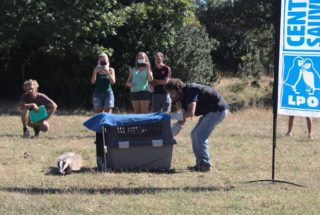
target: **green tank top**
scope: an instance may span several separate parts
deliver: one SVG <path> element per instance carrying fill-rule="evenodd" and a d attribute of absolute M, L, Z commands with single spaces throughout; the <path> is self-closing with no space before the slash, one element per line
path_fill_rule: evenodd
<path fill-rule="evenodd" d="M 97 72 L 96 82 L 94 90 L 95 93 L 102 93 L 111 92 L 112 90 L 111 84 L 108 75 L 102 75 L 98 73 Z"/>
<path fill-rule="evenodd" d="M 143 69 L 140 73 L 138 69 L 134 67 L 133 69 L 133 73 L 132 80 L 133 87 L 131 87 L 131 92 L 146 91 L 148 91 L 148 83 L 147 68 Z"/>

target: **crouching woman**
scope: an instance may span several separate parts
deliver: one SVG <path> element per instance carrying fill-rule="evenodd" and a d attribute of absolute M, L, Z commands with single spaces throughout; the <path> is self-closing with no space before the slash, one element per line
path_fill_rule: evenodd
<path fill-rule="evenodd" d="M 49 123 L 48 121 L 51 116 L 55 113 L 57 108 L 57 104 L 47 96 L 44 94 L 38 92 L 39 85 L 37 81 L 35 80 L 30 79 L 26 81 L 25 81 L 23 85 L 24 93 L 21 97 L 20 106 L 22 123 L 23 127 L 23 137 L 29 137 L 29 131 L 27 127 L 27 126 L 32 127 L 35 133 L 35 137 L 39 137 L 40 130 L 41 131 L 46 133 L 49 129 Z M 45 119 L 36 123 L 31 123 L 29 116 L 29 111 L 34 110 L 34 111 L 38 111 L 40 105 L 44 105 L 47 111 L 48 115 L 49 116 Z"/>

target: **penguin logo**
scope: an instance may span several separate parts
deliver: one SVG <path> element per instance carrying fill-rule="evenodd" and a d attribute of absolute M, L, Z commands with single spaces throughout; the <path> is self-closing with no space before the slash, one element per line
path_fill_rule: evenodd
<path fill-rule="evenodd" d="M 293 63 L 291 67 L 288 71 L 288 73 L 283 83 L 291 87 L 295 94 L 300 94 L 301 88 L 297 89 L 297 85 L 302 81 L 304 81 L 306 88 L 305 86 L 305 91 L 310 95 L 314 95 L 315 90 L 320 90 L 320 88 L 315 85 L 320 85 L 320 76 L 318 72 L 314 67 L 313 61 L 309 58 L 303 59 L 303 58 L 299 56 L 295 58 L 294 57 Z"/>
<path fill-rule="evenodd" d="M 300 94 L 301 93 L 296 90 L 296 87 L 298 83 L 301 78 L 301 69 L 303 65 L 304 61 L 302 57 L 297 57 L 293 60 L 293 64 L 292 66 L 289 70 L 286 79 L 282 82 L 285 84 L 292 87 L 292 89 L 296 94 Z"/>
<path fill-rule="evenodd" d="M 320 78 L 319 74 L 315 69 L 313 65 L 313 61 L 311 59 L 307 58 L 308 59 L 305 59 L 304 63 L 301 69 L 303 79 L 307 87 L 306 92 L 308 92 L 309 95 L 314 95 L 314 91 L 320 89 L 319 87 L 315 87 L 315 83 L 320 83 Z"/>

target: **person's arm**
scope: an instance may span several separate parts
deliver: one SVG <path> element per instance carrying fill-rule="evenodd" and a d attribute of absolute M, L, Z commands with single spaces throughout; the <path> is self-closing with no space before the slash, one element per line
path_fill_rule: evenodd
<path fill-rule="evenodd" d="M 151 67 L 151 65 L 147 64 L 146 63 L 147 71 L 147 78 L 149 82 L 152 82 L 153 80 L 153 75 Z"/>
<path fill-rule="evenodd" d="M 92 73 L 91 80 L 91 84 L 93 84 L 93 86 L 96 82 L 96 78 L 98 70 L 97 67 L 95 67 Z"/>
<path fill-rule="evenodd" d="M 153 78 L 152 85 L 156 86 L 157 85 L 166 85 L 168 83 L 169 79 L 167 76 L 164 80 L 160 80 L 154 79 Z"/>
<path fill-rule="evenodd" d="M 133 71 L 131 68 L 127 81 L 126 82 L 126 86 L 130 88 L 133 86 L 132 80 L 133 76 Z"/>
<path fill-rule="evenodd" d="M 116 80 L 115 74 L 115 70 L 113 68 L 109 68 L 108 74 L 109 78 L 111 84 L 115 84 Z"/>
<path fill-rule="evenodd" d="M 193 103 L 188 104 L 188 109 L 186 110 L 183 109 L 183 120 L 177 122 L 181 125 L 184 125 L 186 121 L 186 119 L 191 117 L 195 116 L 195 112 L 197 103 L 195 102 L 191 102 Z"/>
<path fill-rule="evenodd" d="M 36 111 L 38 110 L 38 108 L 37 104 L 33 103 L 25 103 L 21 102 L 20 107 L 21 111 L 23 109 L 32 109 Z"/>
<path fill-rule="evenodd" d="M 56 112 L 57 108 L 58 107 L 56 103 L 46 95 L 45 94 L 41 94 L 38 96 L 42 96 L 41 97 L 44 102 L 44 104 L 46 108 L 48 115 L 48 119 Z"/>
<path fill-rule="evenodd" d="M 48 111 L 47 109 L 48 115 L 48 120 L 56 111 L 58 106 L 57 105 L 54 101 L 49 98 L 48 99 L 48 105 L 47 103 Z"/>
<path fill-rule="evenodd" d="M 152 84 L 153 86 L 160 85 L 166 85 L 168 82 L 169 81 L 169 77 L 167 75 L 167 78 L 166 76 L 164 80 L 153 79 Z"/>

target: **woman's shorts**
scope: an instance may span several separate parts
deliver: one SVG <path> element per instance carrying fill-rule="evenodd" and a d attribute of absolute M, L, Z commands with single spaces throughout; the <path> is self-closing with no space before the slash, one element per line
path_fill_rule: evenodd
<path fill-rule="evenodd" d="M 139 91 L 137 92 L 131 92 L 130 95 L 131 100 L 136 101 L 140 101 L 147 100 L 147 101 L 151 100 L 151 94 L 147 91 Z"/>
<path fill-rule="evenodd" d="M 114 107 L 114 101 L 115 101 L 113 92 L 111 91 L 112 92 L 100 93 L 93 93 L 92 102 L 94 109 L 112 108 Z"/>

